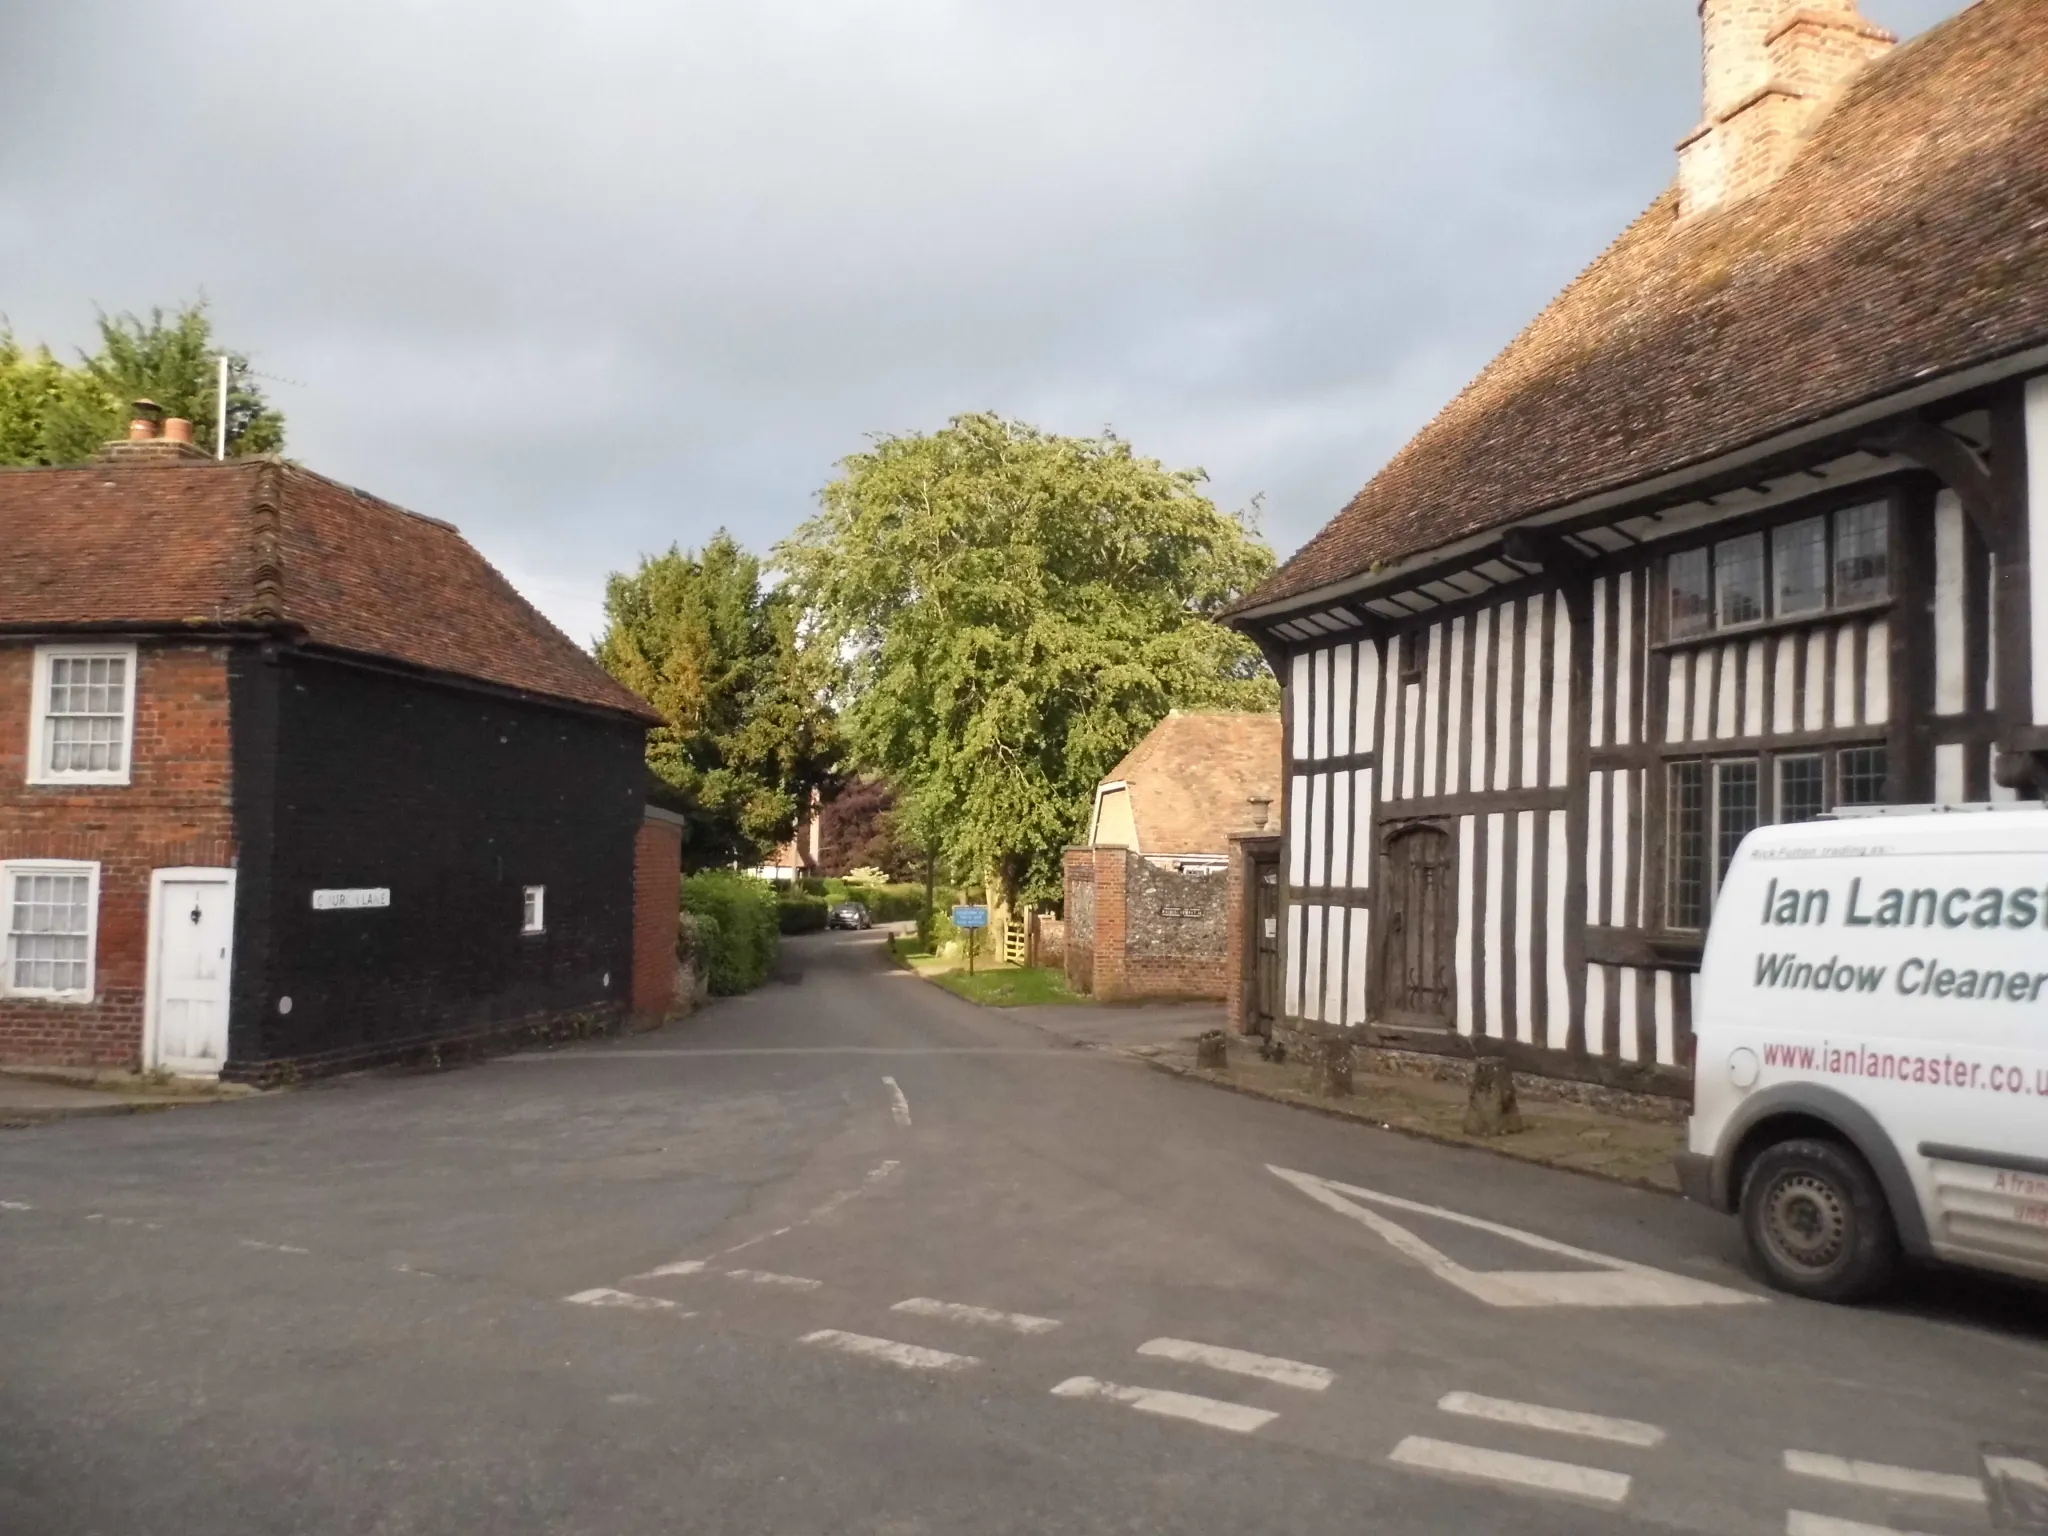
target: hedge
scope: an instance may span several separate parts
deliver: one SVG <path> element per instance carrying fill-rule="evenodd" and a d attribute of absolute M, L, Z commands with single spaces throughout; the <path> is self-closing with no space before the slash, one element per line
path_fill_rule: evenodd
<path fill-rule="evenodd" d="M 687 876 L 681 883 L 681 907 L 696 919 L 696 961 L 713 995 L 733 995 L 751 990 L 767 978 L 779 945 L 778 904 L 772 887 L 762 881 L 730 871 L 705 871 Z"/>
<path fill-rule="evenodd" d="M 822 895 L 782 896 L 778 902 L 779 930 L 784 935 L 815 933 L 824 930 L 832 904 Z"/>

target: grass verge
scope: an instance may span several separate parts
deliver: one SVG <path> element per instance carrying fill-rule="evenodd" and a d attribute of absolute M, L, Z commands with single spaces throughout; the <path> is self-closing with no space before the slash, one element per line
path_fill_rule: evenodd
<path fill-rule="evenodd" d="M 930 976 L 937 984 L 969 1000 L 986 1006 L 1003 1007 L 1045 1004 L 1083 1004 L 1090 1000 L 1069 990 L 1062 970 L 1047 967 L 1035 968 L 992 967 L 978 970 L 971 975 L 962 969 Z"/>

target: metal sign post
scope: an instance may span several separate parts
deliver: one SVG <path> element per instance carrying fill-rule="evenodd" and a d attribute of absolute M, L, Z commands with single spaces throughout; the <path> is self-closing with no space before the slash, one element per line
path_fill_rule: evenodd
<path fill-rule="evenodd" d="M 980 933 L 988 926 L 989 910 L 985 905 L 957 905 L 952 908 L 951 917 L 954 926 L 964 932 L 967 951 L 969 975 L 974 975 L 974 964 Z"/>

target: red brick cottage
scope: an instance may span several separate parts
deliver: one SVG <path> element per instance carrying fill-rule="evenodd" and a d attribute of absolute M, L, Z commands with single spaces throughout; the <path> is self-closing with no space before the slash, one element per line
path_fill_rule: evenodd
<path fill-rule="evenodd" d="M 680 830 L 645 807 L 644 736 L 656 716 L 530 606 L 454 529 L 282 461 L 215 462 L 141 424 L 91 467 L 0 471 L 0 1061 L 144 1067 L 249 1078 L 367 1063 L 563 1016 L 667 1007 Z"/>

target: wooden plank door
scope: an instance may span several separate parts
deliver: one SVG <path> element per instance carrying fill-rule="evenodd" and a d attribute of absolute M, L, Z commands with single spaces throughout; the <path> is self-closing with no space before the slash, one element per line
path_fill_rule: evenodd
<path fill-rule="evenodd" d="M 1255 858 L 1253 865 L 1254 885 L 1252 951 L 1255 957 L 1252 1031 L 1269 1037 L 1281 1011 L 1281 979 L 1279 863 L 1277 854 Z"/>
<path fill-rule="evenodd" d="M 1382 983 L 1383 1014 L 1389 1022 L 1444 1028 L 1453 1026 L 1455 1003 L 1456 883 L 1455 846 L 1447 830 L 1433 824 L 1420 824 L 1396 830 L 1388 839 L 1384 851 Z"/>

